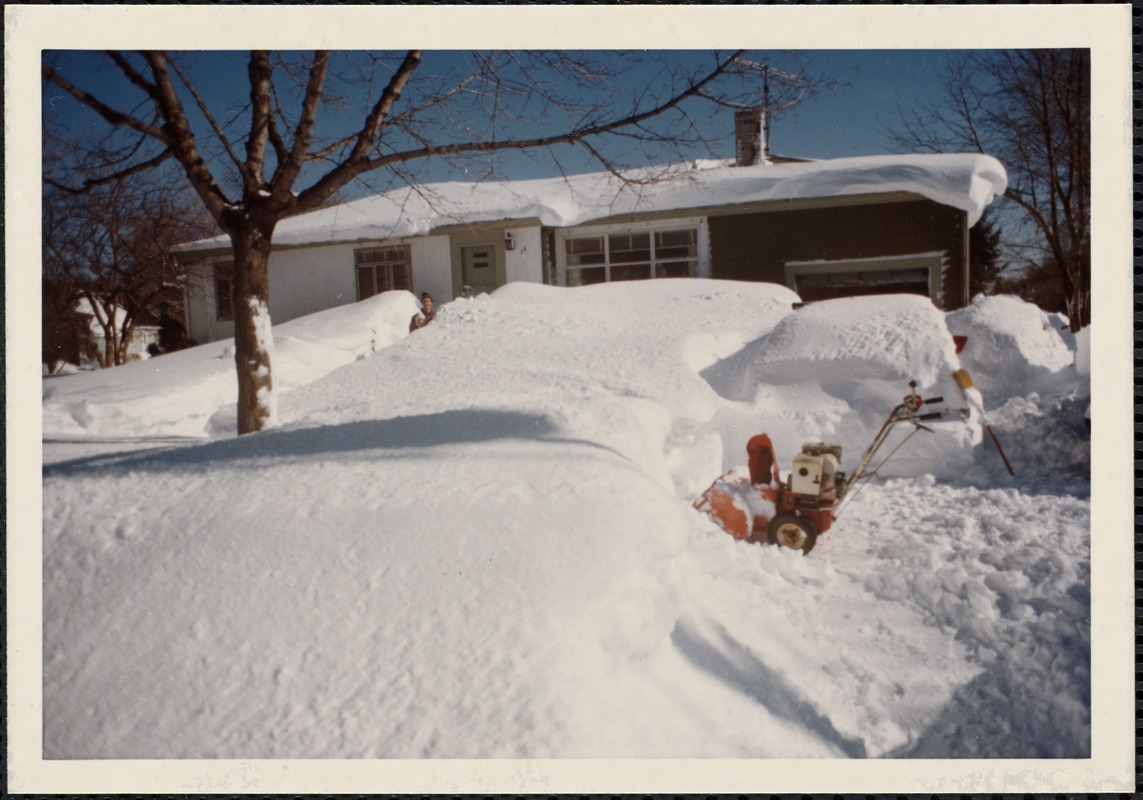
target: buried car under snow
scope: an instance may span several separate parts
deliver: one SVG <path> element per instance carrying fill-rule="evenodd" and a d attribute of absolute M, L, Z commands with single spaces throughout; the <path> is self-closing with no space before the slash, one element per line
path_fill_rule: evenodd
<path fill-rule="evenodd" d="M 783 319 L 771 332 L 703 374 L 722 396 L 748 408 L 755 434 L 745 443 L 748 465 L 735 466 L 713 482 L 693 504 L 737 539 L 772 543 L 809 553 L 863 481 L 875 476 L 928 474 L 950 478 L 972 462 L 974 445 L 980 442 L 983 406 L 967 372 L 961 366 L 943 314 L 925 298 L 901 295 L 876 298 L 832 300 L 805 306 Z M 798 450 L 784 479 L 779 469 L 775 443 L 788 452 L 792 443 L 806 440 Z M 863 446 L 861 459 L 849 475 L 841 471 L 843 452 Z M 815 396 L 817 413 L 799 413 L 809 392 L 831 394 L 827 405 Z M 732 437 L 723 437 L 729 451 L 741 453 Z M 902 399 L 899 389 L 907 380 L 910 392 Z M 917 385 L 926 386 L 926 399 L 917 393 Z M 745 422 L 732 427 L 749 431 Z"/>

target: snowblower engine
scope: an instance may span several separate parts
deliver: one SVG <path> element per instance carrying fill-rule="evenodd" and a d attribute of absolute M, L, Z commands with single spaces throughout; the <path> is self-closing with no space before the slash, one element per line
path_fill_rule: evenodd
<path fill-rule="evenodd" d="M 808 443 L 803 445 L 801 453 L 794 457 L 790 479 L 790 491 L 798 497 L 821 501 L 837 501 L 837 479 L 842 450 L 840 445 L 820 443 Z"/>
<path fill-rule="evenodd" d="M 842 457 L 842 445 L 821 442 L 804 444 L 784 482 L 781 478 L 771 439 L 765 434 L 758 434 L 747 442 L 748 469 L 735 468 L 715 480 L 693 505 L 705 513 L 736 539 L 751 542 L 766 542 L 808 553 L 815 545 L 817 537 L 828 530 L 836 518 L 839 505 L 864 472 L 896 423 L 907 422 L 919 429 L 932 432 L 919 421 L 942 418 L 941 411 L 918 415 L 923 406 L 943 402 L 943 397 L 922 400 L 915 392 L 915 383 L 910 383 L 911 392 L 890 414 L 850 477 L 839 470 Z"/>

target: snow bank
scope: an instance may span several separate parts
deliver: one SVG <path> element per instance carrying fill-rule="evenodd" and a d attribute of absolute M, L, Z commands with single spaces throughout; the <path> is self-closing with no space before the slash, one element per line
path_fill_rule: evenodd
<path fill-rule="evenodd" d="M 1006 187 L 1007 175 L 997 159 L 979 154 L 910 154 L 737 167 L 723 161 L 702 161 L 629 171 L 624 181 L 608 172 L 513 182 L 449 182 L 398 189 L 281 221 L 273 235 L 276 246 L 379 239 L 426 234 L 439 225 L 509 219 L 537 219 L 546 226 L 572 226 L 618 214 L 661 211 L 815 197 L 832 197 L 901 191 L 913 193 L 968 212 L 970 226 Z M 223 245 L 224 236 L 181 245 L 179 251 L 211 250 Z"/>
<path fill-rule="evenodd" d="M 1014 296 L 988 296 L 978 295 L 968 308 L 947 314 L 947 325 L 952 334 L 968 337 L 960 359 L 988 404 L 1000 405 L 1011 397 L 1022 397 L 1030 392 L 1052 387 L 1051 378 L 1063 370 L 1070 370 L 1075 361 L 1074 342 L 1063 318 L 1054 320 L 1037 307 Z"/>
<path fill-rule="evenodd" d="M 791 459 L 804 442 L 822 440 L 843 444 L 846 454 L 842 467 L 850 468 L 858 460 L 892 410 L 910 392 L 909 383 L 914 380 L 922 398 L 945 398 L 932 409 L 950 409 L 956 421 L 931 423 L 934 433 L 916 432 L 882 469 L 884 476 L 928 473 L 942 477 L 956 477 L 971 463 L 973 447 L 981 438 L 977 419 L 962 420 L 956 412 L 967 406 L 951 375 L 959 366 L 943 314 L 926 298 L 908 295 L 839 299 L 809 304 L 784 318 L 769 334 L 745 347 L 739 353 L 703 373 L 719 394 L 744 406 L 742 413 L 755 419 L 759 431 L 768 429 L 779 451 Z M 914 430 L 900 425 L 882 449 L 881 457 L 886 456 Z"/>
<path fill-rule="evenodd" d="M 237 395 L 232 338 L 109 369 L 45 377 L 43 385 L 43 429 L 46 436 L 178 436 L 201 437 L 220 432 L 234 432 Z M 309 383 L 333 369 L 378 351 L 407 335 L 408 320 L 420 306 L 409 292 L 390 292 L 362 301 L 274 326 L 273 376 L 277 390 L 286 391 Z"/>
<path fill-rule="evenodd" d="M 988 489 L 936 477 L 939 458 L 920 444 L 924 435 L 963 455 L 976 422 L 940 422 L 941 434 L 916 434 L 897 454 L 923 467 L 907 477 L 866 484 L 810 555 L 736 542 L 690 504 L 725 465 L 743 463 L 742 441 L 762 428 L 774 436 L 783 472 L 803 440 L 841 438 L 850 466 L 870 431 L 917 379 L 920 391 L 945 393 L 955 358 L 943 315 L 918 298 L 890 297 L 816 303 L 795 311 L 790 290 L 772 285 L 684 279 L 573 288 L 520 284 L 443 305 L 434 324 L 406 336 L 414 299 L 399 292 L 275 327 L 279 369 L 302 383 L 281 394 L 278 429 L 146 451 L 145 437 L 177 424 L 159 415 L 180 396 L 202 418 L 217 404 L 202 357 L 161 356 L 165 376 L 126 366 L 88 377 L 86 397 L 138 452 L 45 442 L 43 509 L 43 739 L 46 758 L 756 758 L 1090 756 L 1090 504 L 1080 475 L 1063 482 L 1019 466 L 1060 430 L 1047 398 L 996 422 L 1031 434 L 1006 442 L 1019 477 Z M 45 422 L 83 393 L 78 389 L 45 396 Z M 112 424 L 111 377 L 126 414 Z"/>
<path fill-rule="evenodd" d="M 1086 418 L 1090 404 L 1090 361 L 1088 329 L 1072 336 L 1064 316 L 1046 313 L 1015 296 L 977 296 L 969 307 L 946 315 L 950 332 L 968 339 L 959 359 L 969 372 L 994 429 L 1016 472 L 1046 485 L 1088 480 L 1091 466 L 1091 443 Z M 1012 485 L 1012 481 L 990 439 L 981 443 L 976 463 L 965 477 L 980 485 Z"/>

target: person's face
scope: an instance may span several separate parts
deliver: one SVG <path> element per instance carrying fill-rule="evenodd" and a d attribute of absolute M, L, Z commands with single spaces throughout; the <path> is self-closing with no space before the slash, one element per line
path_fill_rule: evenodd
<path fill-rule="evenodd" d="M 423 298 L 423 307 L 425 312 L 432 312 L 433 302 L 431 298 Z"/>

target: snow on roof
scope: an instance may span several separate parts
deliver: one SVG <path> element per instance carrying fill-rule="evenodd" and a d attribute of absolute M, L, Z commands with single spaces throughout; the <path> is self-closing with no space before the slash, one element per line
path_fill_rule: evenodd
<path fill-rule="evenodd" d="M 969 224 L 975 224 L 989 203 L 1006 189 L 1007 179 L 1003 166 L 992 156 L 973 154 L 918 154 L 865 157 L 739 167 L 727 161 L 698 161 L 626 172 L 623 179 L 607 172 L 521 181 L 446 182 L 405 187 L 282 220 L 275 229 L 274 243 L 282 246 L 384 239 L 427 234 L 443 225 L 537 218 L 545 226 L 568 227 L 621 214 L 657 212 L 759 202 L 858 195 L 891 192 L 909 192 L 968 212 Z M 178 249 L 184 252 L 214 249 L 227 243 L 224 235 L 182 245 Z"/>

